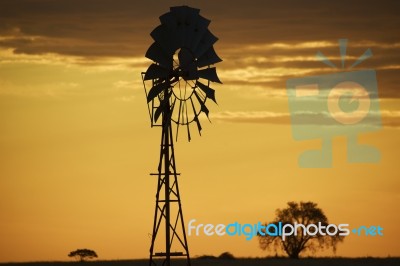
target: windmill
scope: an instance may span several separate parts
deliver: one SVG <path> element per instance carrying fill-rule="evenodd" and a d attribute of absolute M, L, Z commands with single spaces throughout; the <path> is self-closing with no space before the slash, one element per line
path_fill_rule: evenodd
<path fill-rule="evenodd" d="M 179 174 L 176 170 L 174 150 L 173 125 L 176 125 L 176 140 L 180 128 L 184 128 L 189 141 L 191 140 L 190 127 L 193 123 L 200 134 L 202 129 L 199 117 L 202 112 L 208 117 L 209 111 L 205 104 L 208 98 L 216 103 L 214 90 L 210 86 L 211 82 L 221 83 L 216 72 L 216 68 L 210 66 L 222 61 L 217 55 L 213 47 L 214 43 L 218 40 L 208 29 L 210 21 L 199 14 L 200 10 L 186 6 L 170 7 L 170 11 L 159 17 L 161 24 L 150 33 L 154 42 L 148 49 L 145 56 L 153 61 L 146 71 L 142 73 L 143 86 L 146 94 L 151 126 L 158 126 L 162 128 L 160 155 L 157 173 L 150 174 L 158 177 L 155 210 L 151 244 L 150 249 L 150 265 L 157 265 L 157 258 L 161 258 L 162 264 L 169 266 L 171 262 L 171 257 L 185 257 L 188 265 L 190 265 L 190 258 L 186 235 L 178 183 Z M 159 233 L 163 227 L 165 232 L 165 239 L 160 243 Z M 160 246 L 164 247 L 163 251 L 155 251 Z"/>

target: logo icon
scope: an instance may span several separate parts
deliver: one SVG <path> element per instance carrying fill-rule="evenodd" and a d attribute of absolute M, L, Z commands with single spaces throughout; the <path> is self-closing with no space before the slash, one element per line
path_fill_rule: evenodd
<path fill-rule="evenodd" d="M 299 158 L 299 166 L 306 168 L 327 168 L 332 167 L 332 139 L 337 136 L 347 136 L 347 161 L 351 163 L 376 163 L 380 161 L 380 153 L 378 149 L 372 146 L 357 143 L 357 138 L 360 133 L 380 130 L 382 126 L 379 104 L 377 81 L 375 70 L 368 69 L 355 71 L 343 71 L 325 75 L 297 78 L 287 80 L 287 89 L 293 138 L 300 141 L 318 139 L 322 139 L 322 148 L 318 150 L 308 150 L 302 153 Z M 344 70 L 347 44 L 346 39 L 339 39 L 342 68 Z M 368 49 L 350 66 L 350 70 L 366 59 L 372 56 L 372 51 Z M 333 68 L 337 68 L 331 61 L 320 52 L 317 52 L 316 57 L 325 64 Z"/>

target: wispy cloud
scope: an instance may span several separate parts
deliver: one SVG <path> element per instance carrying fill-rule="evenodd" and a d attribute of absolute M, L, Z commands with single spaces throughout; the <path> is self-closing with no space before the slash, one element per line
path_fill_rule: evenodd
<path fill-rule="evenodd" d="M 133 95 L 129 95 L 131 96 L 124 96 L 113 98 L 117 101 L 127 102 L 131 102 L 135 100 L 136 97 Z"/>
<path fill-rule="evenodd" d="M 226 111 L 224 112 L 220 112 L 210 115 L 212 120 L 227 122 L 238 123 L 261 123 L 268 124 L 291 125 L 291 113 L 263 111 Z M 382 122 L 384 127 L 391 127 L 400 128 L 400 111 L 383 110 L 379 113 L 374 113 L 372 118 L 371 117 L 368 121 L 364 121 L 362 125 L 370 124 L 375 125 L 376 119 L 373 117 L 380 116 L 382 117 Z M 330 125 L 326 123 L 326 119 L 329 115 L 325 113 L 304 112 L 296 114 L 303 117 L 299 120 L 301 124 L 308 125 L 306 124 L 313 125 L 319 124 L 322 125 Z"/>
<path fill-rule="evenodd" d="M 113 83 L 113 87 L 118 90 L 124 91 L 139 90 L 143 90 L 143 88 L 137 86 L 137 81 L 136 83 L 133 79 L 131 80 L 119 80 Z"/>

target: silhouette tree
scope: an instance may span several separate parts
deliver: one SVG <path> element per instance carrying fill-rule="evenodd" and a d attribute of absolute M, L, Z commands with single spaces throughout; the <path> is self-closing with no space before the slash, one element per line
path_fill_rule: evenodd
<path fill-rule="evenodd" d="M 87 249 L 78 249 L 74 251 L 71 251 L 68 256 L 70 257 L 74 257 L 81 262 L 83 262 L 87 259 L 91 259 L 96 258 L 98 257 L 95 251 Z"/>
<path fill-rule="evenodd" d="M 314 253 L 318 250 L 322 250 L 326 248 L 332 248 L 335 253 L 336 249 L 336 245 L 344 240 L 344 236 L 338 234 L 341 232 L 331 227 L 328 228 L 329 234 L 322 230 L 322 235 L 319 231 L 315 235 L 305 234 L 303 228 L 299 227 L 297 229 L 297 234 L 286 236 L 284 242 L 278 232 L 274 232 L 273 228 L 279 228 L 279 222 L 281 222 L 281 226 L 288 224 L 302 224 L 306 227 L 311 224 L 325 226 L 329 225 L 328 220 L 323 211 L 313 202 L 302 202 L 298 203 L 294 202 L 288 202 L 288 207 L 284 209 L 276 209 L 276 218 L 271 224 L 276 225 L 269 228 L 268 232 L 272 234 L 266 234 L 266 229 L 261 230 L 265 235 L 258 233 L 260 247 L 264 250 L 274 247 L 275 253 L 279 249 L 283 250 L 290 258 L 298 259 L 301 252 L 308 251 Z M 315 232 L 315 228 L 311 228 L 310 231 Z"/>

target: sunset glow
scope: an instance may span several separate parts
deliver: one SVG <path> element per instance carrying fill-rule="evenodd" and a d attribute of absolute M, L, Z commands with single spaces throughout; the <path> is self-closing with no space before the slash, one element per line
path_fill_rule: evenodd
<path fill-rule="evenodd" d="M 336 256 L 353 257 L 373 256 L 378 257 L 399 256 L 400 192 L 400 145 L 400 49 L 398 3 L 386 1 L 349 2 L 344 9 L 332 1 L 321 4 L 311 1 L 141 1 L 24 1 L 0 1 L 0 262 L 68 260 L 67 253 L 78 248 L 95 249 L 100 259 L 148 258 L 153 218 L 157 178 L 148 174 L 157 170 L 161 129 L 151 128 L 141 74 L 152 62 L 143 55 L 152 42 L 149 34 L 159 24 L 158 17 L 168 11 L 170 6 L 183 4 L 199 8 L 202 14 L 212 21 L 209 27 L 219 39 L 214 47 L 224 62 L 218 63 L 218 75 L 223 84 L 213 83 L 218 104 L 208 103 L 211 123 L 202 115 L 202 137 L 193 130 L 191 143 L 184 136 L 176 142 L 176 157 L 185 221 L 195 219 L 200 223 L 254 223 L 273 220 L 275 209 L 284 207 L 288 201 L 314 201 L 324 210 L 331 223 L 348 223 L 352 225 L 381 225 L 384 229 L 383 237 L 349 236 L 338 247 Z M 350 164 L 346 160 L 347 139 L 341 135 L 333 140 L 333 168 L 299 168 L 297 159 L 301 151 L 321 147 L 321 140 L 295 141 L 292 135 L 286 81 L 291 78 L 321 75 L 346 71 L 369 47 L 374 55 L 351 70 L 375 69 L 377 74 L 383 129 L 359 135 L 359 142 L 377 147 L 383 156 L 379 163 Z M 260 250 L 257 238 L 247 241 L 242 237 L 200 236 L 187 237 L 192 257 L 207 254 L 218 255 L 227 250 L 238 257 L 258 257 L 276 254 Z M 337 40 L 342 38 L 349 38 L 345 68 L 332 69 L 314 57 L 319 50 L 338 66 L 342 66 Z M 332 251 L 323 251 L 317 256 L 333 256 Z"/>

